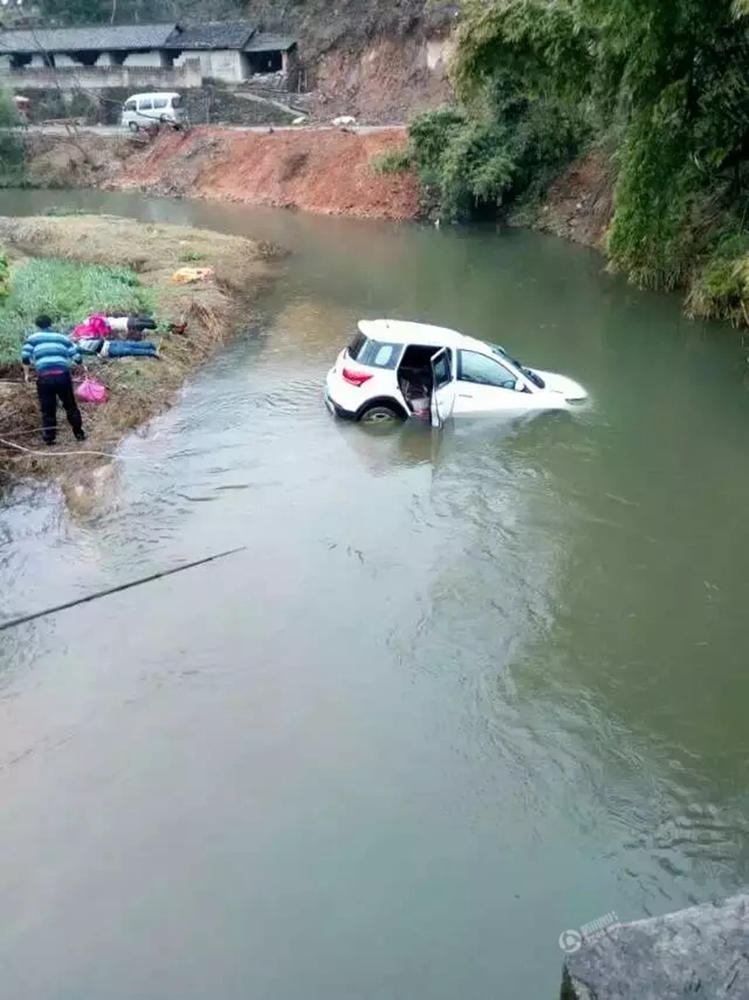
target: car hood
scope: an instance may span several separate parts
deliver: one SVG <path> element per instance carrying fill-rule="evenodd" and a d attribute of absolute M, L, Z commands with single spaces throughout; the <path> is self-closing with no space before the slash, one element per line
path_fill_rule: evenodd
<path fill-rule="evenodd" d="M 582 400 L 587 399 L 588 395 L 585 389 L 571 378 L 557 373 L 544 371 L 536 369 L 531 369 L 544 380 L 546 390 L 562 394 L 568 400 Z"/>

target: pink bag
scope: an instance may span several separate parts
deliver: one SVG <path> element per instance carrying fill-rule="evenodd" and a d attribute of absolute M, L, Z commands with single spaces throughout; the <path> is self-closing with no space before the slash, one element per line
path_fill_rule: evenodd
<path fill-rule="evenodd" d="M 84 402 L 99 403 L 105 403 L 108 399 L 108 388 L 94 379 L 86 378 L 76 387 L 75 392 L 78 399 Z"/>

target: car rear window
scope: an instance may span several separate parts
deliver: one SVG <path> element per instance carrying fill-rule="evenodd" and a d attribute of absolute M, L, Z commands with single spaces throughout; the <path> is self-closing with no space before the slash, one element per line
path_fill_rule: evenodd
<path fill-rule="evenodd" d="M 359 332 L 348 347 L 348 354 L 354 360 L 366 366 L 388 369 L 394 369 L 397 365 L 402 349 L 402 345 L 388 342 L 381 342 L 367 337 Z"/>

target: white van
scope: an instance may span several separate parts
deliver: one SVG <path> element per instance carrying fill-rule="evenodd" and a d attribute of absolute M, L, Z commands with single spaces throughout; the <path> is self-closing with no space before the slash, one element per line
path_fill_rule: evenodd
<path fill-rule="evenodd" d="M 155 92 L 132 95 L 124 104 L 122 114 L 121 125 L 136 133 L 141 128 L 162 123 L 168 123 L 178 128 L 186 124 L 186 115 L 181 96 L 177 93 Z"/>

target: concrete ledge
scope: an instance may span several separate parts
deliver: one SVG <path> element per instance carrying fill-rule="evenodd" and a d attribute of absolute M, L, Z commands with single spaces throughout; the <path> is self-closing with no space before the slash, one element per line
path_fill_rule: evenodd
<path fill-rule="evenodd" d="M 0 84 L 19 89 L 45 89 L 60 88 L 64 90 L 90 89 L 95 90 L 107 87 L 125 88 L 133 92 L 140 90 L 173 89 L 197 87 L 202 86 L 202 75 L 199 60 L 190 60 L 178 68 L 165 68 L 141 66 L 96 67 L 63 67 L 58 69 L 40 68 L 30 68 L 15 70 L 0 67 Z"/>
<path fill-rule="evenodd" d="M 566 957 L 561 1000 L 724 1000 L 749 1000 L 749 896 L 741 895 L 721 903 L 701 905 L 661 917 L 615 926 L 583 944 L 579 951 Z"/>

